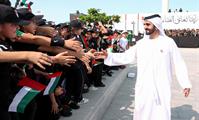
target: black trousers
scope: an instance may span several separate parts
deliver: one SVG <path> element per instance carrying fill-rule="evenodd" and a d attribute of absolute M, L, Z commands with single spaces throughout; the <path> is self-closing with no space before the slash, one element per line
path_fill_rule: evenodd
<path fill-rule="evenodd" d="M 89 77 L 90 82 L 91 80 L 91 84 L 97 85 L 101 83 L 102 81 L 102 72 L 104 64 L 101 62 L 99 62 L 93 66 L 91 75 Z"/>
<path fill-rule="evenodd" d="M 11 117 L 9 112 L 7 111 L 9 110 L 1 109 L 0 107 L 0 120 L 11 120 Z"/>
<path fill-rule="evenodd" d="M 51 111 L 52 105 L 49 95 L 45 96 L 42 96 L 41 94 L 37 100 L 37 109 L 35 117 L 35 120 L 57 120 L 59 118 L 59 114 L 53 114 Z M 58 102 L 57 99 L 56 101 Z"/>
<path fill-rule="evenodd" d="M 7 92 L 1 93 L 0 98 L 0 120 L 12 120 L 11 118 L 11 114 L 12 113 L 8 112 L 9 105 L 11 104 L 13 97 L 13 96 L 12 92 L 8 92 L 8 89 Z"/>
<path fill-rule="evenodd" d="M 19 119 L 22 120 L 34 120 L 35 119 L 35 115 L 37 108 L 36 100 L 34 98 L 27 106 L 25 109 L 24 113 L 22 114 L 23 113 L 18 113 Z"/>
<path fill-rule="evenodd" d="M 75 102 L 79 102 L 81 101 L 83 97 L 82 98 L 82 93 L 84 85 L 84 81 L 85 81 L 87 75 L 84 67 L 82 62 L 78 60 L 77 61 L 77 62 L 70 67 L 66 69 L 65 75 L 66 79 L 65 86 L 66 92 L 66 96 L 70 98 L 69 99 L 74 101 Z"/>

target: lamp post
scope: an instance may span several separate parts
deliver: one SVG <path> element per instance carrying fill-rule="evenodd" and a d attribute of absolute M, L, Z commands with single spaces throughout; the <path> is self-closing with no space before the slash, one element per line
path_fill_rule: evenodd
<path fill-rule="evenodd" d="M 133 20 L 132 23 L 133 29 L 132 30 L 134 35 L 135 31 L 135 22 Z"/>

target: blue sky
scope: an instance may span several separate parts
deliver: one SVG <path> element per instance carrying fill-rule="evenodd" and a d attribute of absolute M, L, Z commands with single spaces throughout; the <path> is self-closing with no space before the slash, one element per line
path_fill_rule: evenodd
<path fill-rule="evenodd" d="M 33 7 L 32 5 L 33 12 L 40 10 L 45 16 L 46 19 L 49 20 L 55 21 L 56 23 L 61 22 L 69 21 L 69 13 L 75 13 L 77 9 L 78 10 L 83 13 L 87 13 L 87 9 L 92 8 L 102 9 L 101 10 L 101 11 L 106 13 L 109 15 L 115 14 L 142 13 L 161 12 L 161 4 L 162 6 L 161 0 L 27 0 L 34 2 Z M 185 10 L 192 11 L 198 11 L 199 13 L 199 0 L 170 0 L 169 8 L 173 10 L 177 9 L 182 8 Z M 14 6 L 16 0 L 10 0 Z"/>

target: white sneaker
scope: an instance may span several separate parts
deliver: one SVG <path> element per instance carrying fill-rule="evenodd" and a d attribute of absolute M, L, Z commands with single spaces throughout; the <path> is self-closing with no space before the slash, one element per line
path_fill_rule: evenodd
<path fill-rule="evenodd" d="M 98 88 L 92 85 L 89 89 L 94 91 L 98 90 Z"/>
<path fill-rule="evenodd" d="M 89 99 L 85 98 L 83 98 L 78 104 L 78 105 L 85 104 L 89 102 Z"/>

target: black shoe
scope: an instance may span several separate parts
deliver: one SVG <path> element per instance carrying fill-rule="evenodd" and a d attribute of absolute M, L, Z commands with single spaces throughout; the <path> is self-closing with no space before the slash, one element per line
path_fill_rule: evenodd
<path fill-rule="evenodd" d="M 69 103 L 70 108 L 75 109 L 79 109 L 80 107 L 78 104 L 72 101 L 72 102 Z"/>
<path fill-rule="evenodd" d="M 125 65 L 121 65 L 120 68 L 121 69 L 125 69 L 127 67 Z"/>
<path fill-rule="evenodd" d="M 72 110 L 68 104 L 66 104 L 62 106 L 63 109 L 67 109 L 68 111 L 72 111 Z"/>
<path fill-rule="evenodd" d="M 71 113 L 72 110 L 69 106 L 67 107 L 62 107 L 62 110 L 60 112 L 61 115 L 65 117 L 68 117 L 72 115 L 72 111 Z"/>
<path fill-rule="evenodd" d="M 72 113 L 69 109 L 65 109 L 63 108 L 60 112 L 61 115 L 65 117 L 68 117 L 72 115 Z"/>
<path fill-rule="evenodd" d="M 54 120 L 59 120 L 60 116 L 60 113 L 55 114 L 51 115 L 51 118 Z"/>
<path fill-rule="evenodd" d="M 113 66 L 112 68 L 111 66 L 111 70 L 119 70 L 119 67 L 117 66 Z"/>
<path fill-rule="evenodd" d="M 101 82 L 100 83 L 93 85 L 96 87 L 105 87 L 105 84 Z"/>

